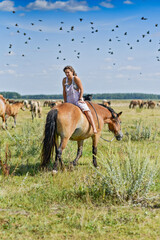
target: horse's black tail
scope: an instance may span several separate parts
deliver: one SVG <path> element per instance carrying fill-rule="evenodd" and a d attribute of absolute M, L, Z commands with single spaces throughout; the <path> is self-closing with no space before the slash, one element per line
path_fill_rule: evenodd
<path fill-rule="evenodd" d="M 44 135 L 42 151 L 41 156 L 41 166 L 44 167 L 50 162 L 50 157 L 52 156 L 55 144 L 55 137 L 56 125 L 57 113 L 58 113 L 57 109 L 54 109 L 50 111 L 47 116 L 46 121 Z"/>

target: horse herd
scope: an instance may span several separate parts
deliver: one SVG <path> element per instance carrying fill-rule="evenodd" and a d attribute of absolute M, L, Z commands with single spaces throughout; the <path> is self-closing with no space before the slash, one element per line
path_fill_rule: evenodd
<path fill-rule="evenodd" d="M 141 108 L 145 107 L 149 109 L 154 109 L 156 106 L 160 107 L 160 101 L 156 103 L 155 101 L 149 100 L 146 101 L 142 100 L 131 100 L 130 105 L 129 103 L 129 108 L 135 108 L 137 105 L 140 109 Z"/>
<path fill-rule="evenodd" d="M 10 116 L 13 117 L 14 121 L 14 126 L 12 127 L 16 127 L 16 121 L 20 108 L 23 112 L 24 111 L 27 109 L 29 109 L 31 113 L 32 120 L 37 117 L 41 118 L 42 114 L 42 108 L 41 103 L 40 101 L 30 100 L 17 101 L 12 99 L 5 99 L 1 94 L 0 96 L 0 116 L 2 119 L 2 127 L 3 129 L 7 129 L 7 120 Z M 49 101 L 45 101 L 43 106 L 45 106 L 46 102 L 47 102 L 47 106 L 51 107 L 51 108 L 55 105 L 62 103 L 62 101 Z"/>
<path fill-rule="evenodd" d="M 74 166 L 77 165 L 79 159 L 82 155 L 83 143 L 84 140 L 90 137 L 92 138 L 92 143 L 93 165 L 97 168 L 97 162 L 96 158 L 97 150 L 97 146 L 104 124 L 108 124 L 108 127 L 118 141 L 122 139 L 123 135 L 121 129 L 121 125 L 120 116 L 122 112 L 117 113 L 109 106 L 111 103 L 105 99 L 100 103 L 95 103 L 88 101 L 86 102 L 92 113 L 96 126 L 98 132 L 94 135 L 93 130 L 86 117 L 78 107 L 70 103 L 62 103 L 62 101 L 45 101 L 43 106 L 50 106 L 51 110 L 47 114 L 42 147 L 42 159 L 41 166 L 45 168 L 50 161 L 55 147 L 55 162 L 53 168 L 53 172 L 57 172 L 58 168 L 58 163 L 59 161 L 63 169 L 62 153 L 66 146 L 69 140 L 77 141 L 77 155 L 73 162 L 70 163 Z M 6 99 L 0 94 L 0 117 L 2 117 L 3 124 L 3 128 L 6 129 L 7 127 L 7 120 L 10 115 L 14 118 L 14 128 L 16 125 L 16 118 L 18 113 L 20 109 L 24 111 L 26 108 L 30 110 L 33 121 L 37 114 L 40 119 L 42 112 L 41 101 L 27 101 L 27 100 L 16 102 Z M 149 108 L 154 108 L 155 106 L 154 101 L 149 101 L 145 102 L 142 100 L 131 100 L 129 107 L 133 108 L 138 105 L 140 108 L 145 106 L 145 104 Z"/>

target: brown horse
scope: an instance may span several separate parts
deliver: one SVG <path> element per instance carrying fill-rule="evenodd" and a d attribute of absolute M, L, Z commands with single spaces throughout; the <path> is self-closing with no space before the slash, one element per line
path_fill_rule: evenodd
<path fill-rule="evenodd" d="M 14 119 L 14 127 L 16 127 L 16 121 L 17 115 L 20 109 L 24 111 L 25 111 L 24 104 L 24 102 L 15 102 L 17 103 L 9 104 L 7 102 L 6 107 L 5 117 L 6 129 L 7 127 L 7 120 L 9 116 L 12 116 Z"/>
<path fill-rule="evenodd" d="M 117 114 L 112 108 L 97 104 L 87 102 L 88 106 L 89 106 L 93 116 L 98 132 L 95 136 L 93 133 L 93 130 L 86 117 L 78 107 L 70 103 L 64 103 L 54 107 L 48 114 L 46 120 L 44 135 L 42 153 L 42 159 L 41 166 L 45 168 L 50 161 L 50 158 L 53 152 L 55 146 L 56 157 L 55 155 L 54 171 L 57 172 L 58 160 L 61 164 L 61 168 L 63 165 L 62 160 L 61 155 L 62 157 L 62 152 L 65 148 L 67 144 L 69 139 L 75 141 L 77 141 L 78 147 L 77 155 L 75 160 L 70 164 L 77 165 L 78 160 L 82 155 L 83 141 L 88 138 L 92 136 L 92 142 L 93 163 L 96 168 L 97 166 L 96 156 L 97 152 L 97 146 L 101 133 L 101 131 L 105 123 L 107 123 L 110 131 L 112 131 L 115 136 L 117 140 L 121 140 L 123 136 L 121 129 L 119 116 L 123 113 L 121 112 Z M 59 137 L 60 139 L 60 145 L 59 142 Z"/>
<path fill-rule="evenodd" d="M 5 128 L 5 116 L 6 106 L 6 102 L 5 98 L 1 95 L 0 96 L 0 117 L 2 117 L 2 123 L 3 121 L 2 126 L 4 130 Z"/>

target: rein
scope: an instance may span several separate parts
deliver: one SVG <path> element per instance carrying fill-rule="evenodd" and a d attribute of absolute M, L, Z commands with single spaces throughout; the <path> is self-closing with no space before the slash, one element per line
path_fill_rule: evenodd
<path fill-rule="evenodd" d="M 110 142 L 112 142 L 114 140 L 115 136 L 110 140 L 108 140 L 104 138 L 101 136 L 99 137 L 105 141 Z"/>
<path fill-rule="evenodd" d="M 98 124 L 98 128 L 100 128 L 99 120 L 98 115 L 95 108 L 94 107 L 90 101 L 87 101 L 92 107 L 94 109 L 97 119 Z M 100 138 L 107 142 L 112 142 L 114 140 L 115 136 L 110 140 L 108 140 L 104 138 L 101 136 L 100 137 Z"/>

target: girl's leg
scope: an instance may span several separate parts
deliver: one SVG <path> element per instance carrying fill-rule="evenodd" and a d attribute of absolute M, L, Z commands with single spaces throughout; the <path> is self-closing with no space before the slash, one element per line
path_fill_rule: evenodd
<path fill-rule="evenodd" d="M 98 133 L 97 132 L 97 130 L 94 122 L 93 117 L 90 111 L 84 111 L 85 114 L 87 118 L 93 129 L 94 134 Z"/>

